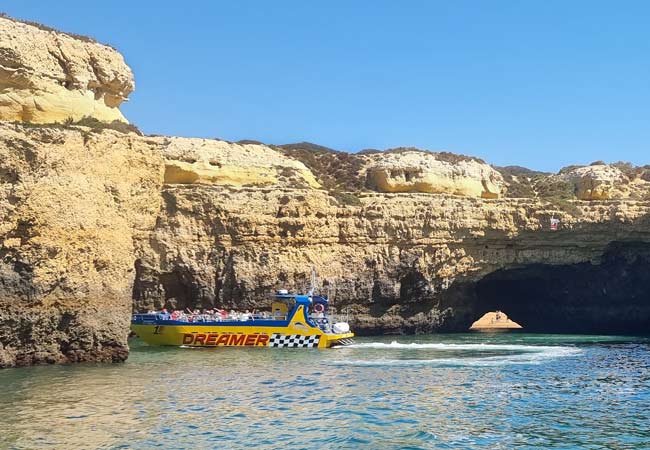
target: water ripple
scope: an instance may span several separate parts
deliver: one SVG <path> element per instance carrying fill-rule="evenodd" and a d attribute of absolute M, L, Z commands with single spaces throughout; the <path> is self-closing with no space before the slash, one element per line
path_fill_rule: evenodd
<path fill-rule="evenodd" d="M 391 339 L 363 339 L 355 346 L 329 350 L 273 351 L 258 349 L 212 349 L 204 351 L 152 348 L 136 342 L 130 360 L 124 365 L 79 365 L 10 370 L 0 372 L 3 394 L 0 398 L 0 448 L 228 448 L 349 449 L 516 448 L 650 448 L 650 342 L 646 339 L 568 336 L 514 335 L 493 336 L 457 335 Z"/>

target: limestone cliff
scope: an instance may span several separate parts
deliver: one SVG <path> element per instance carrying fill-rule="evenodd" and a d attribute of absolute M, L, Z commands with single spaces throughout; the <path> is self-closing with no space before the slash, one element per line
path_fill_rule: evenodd
<path fill-rule="evenodd" d="M 133 238 L 153 227 L 160 206 L 160 190 L 163 174 L 163 159 L 146 140 L 112 131 L 96 132 L 81 128 L 37 127 L 0 123 L 0 367 L 48 362 L 99 361 L 119 361 L 127 358 L 128 350 L 126 339 L 131 307 L 134 249 Z"/>
<path fill-rule="evenodd" d="M 136 309 L 171 307 L 202 307 L 253 308 L 268 304 L 268 294 L 279 287 L 306 290 L 312 266 L 318 270 L 321 292 L 329 293 L 339 311 L 351 310 L 358 333 L 466 330 L 470 323 L 488 310 L 499 309 L 498 298 L 477 298 L 476 284 L 488 275 L 503 270 L 540 265 L 598 265 L 613 241 L 650 242 L 650 203 L 642 202 L 575 203 L 569 213 L 540 200 L 490 200 L 444 195 L 412 194 L 365 194 L 360 197 L 361 206 L 342 205 L 324 191 L 310 190 L 178 186 L 168 185 L 163 189 L 164 211 L 148 241 L 139 244 L 135 294 Z M 646 297 L 630 302 L 628 306 L 644 310 L 637 318 L 646 324 L 650 317 L 650 306 Z M 550 229 L 551 217 L 562 221 L 558 232 Z"/>
<path fill-rule="evenodd" d="M 575 332 L 575 323 L 583 323 L 583 331 L 638 330 L 650 322 L 650 305 L 647 295 L 650 279 L 644 269 L 650 261 L 650 202 L 639 199 L 552 202 L 542 198 L 488 199 L 465 195 L 418 193 L 382 193 L 367 189 L 345 195 L 319 188 L 321 176 L 279 150 L 258 144 L 237 144 L 199 139 L 148 137 L 74 126 L 35 126 L 4 123 L 0 128 L 0 287 L 0 365 L 89 360 L 120 360 L 125 358 L 130 308 L 195 307 L 258 308 L 268 304 L 268 294 L 278 287 L 306 290 L 312 266 L 319 272 L 319 289 L 329 295 L 338 311 L 350 313 L 354 329 L 361 334 L 465 330 L 475 319 L 489 310 L 504 309 L 528 330 L 546 331 L 542 323 L 553 323 Z M 170 169 L 181 162 L 184 171 L 198 175 L 181 179 L 170 177 Z M 548 314 L 562 317 L 548 317 L 535 328 L 536 318 Z M 629 179 L 627 189 L 636 189 L 638 178 Z M 557 231 L 551 229 L 551 218 L 561 221 Z M 360 164 L 348 170 L 363 177 Z"/>
<path fill-rule="evenodd" d="M 75 120 L 88 116 L 109 122 L 114 120 L 127 121 L 118 109 L 134 88 L 133 73 L 116 50 L 88 39 L 55 31 L 45 27 L 25 23 L 0 16 L 0 120 L 39 123 L 63 122 L 70 119 Z"/>
<path fill-rule="evenodd" d="M 613 165 L 608 165 L 604 163 L 597 163 L 589 166 L 581 167 L 573 167 L 562 171 L 557 175 L 552 177 L 568 183 L 572 186 L 576 197 L 581 200 L 604 200 L 616 198 L 628 198 L 632 197 L 640 191 L 645 198 L 650 192 L 650 183 L 642 176 L 638 177 L 637 174 L 625 174 L 620 168 Z"/>

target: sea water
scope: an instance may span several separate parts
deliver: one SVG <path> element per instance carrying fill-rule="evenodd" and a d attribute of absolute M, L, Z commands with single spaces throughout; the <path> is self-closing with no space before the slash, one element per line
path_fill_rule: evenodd
<path fill-rule="evenodd" d="M 123 364 L 87 364 L 0 370 L 0 448 L 156 448 L 383 449 L 482 448 L 501 449 L 524 448 L 608 448 L 623 449 L 650 448 L 650 340 L 646 338 L 509 334 L 475 334 L 361 338 L 351 347 L 328 349 L 246 349 L 236 348 L 188 349 L 151 347 L 135 340 L 129 360 Z"/>

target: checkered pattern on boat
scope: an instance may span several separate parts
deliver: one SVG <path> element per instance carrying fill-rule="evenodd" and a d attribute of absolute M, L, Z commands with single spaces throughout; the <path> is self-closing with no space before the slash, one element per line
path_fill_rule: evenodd
<path fill-rule="evenodd" d="M 298 348 L 310 348 L 317 347 L 320 339 L 319 335 L 306 336 L 302 335 L 294 335 L 272 334 L 269 343 L 269 347 Z"/>

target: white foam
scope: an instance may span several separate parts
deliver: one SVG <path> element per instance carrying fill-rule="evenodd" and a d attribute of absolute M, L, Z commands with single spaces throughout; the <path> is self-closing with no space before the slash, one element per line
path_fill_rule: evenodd
<path fill-rule="evenodd" d="M 375 366 L 471 366 L 482 367 L 529 364 L 538 365 L 554 359 L 580 354 L 581 350 L 574 347 L 558 346 L 542 346 L 507 344 L 455 344 L 433 343 L 399 343 L 394 341 L 389 344 L 376 342 L 350 345 L 342 348 L 347 349 L 390 349 L 401 350 L 405 349 L 414 350 L 430 349 L 435 350 L 459 350 L 486 351 L 493 352 L 497 351 L 516 352 L 512 354 L 480 356 L 465 356 L 418 359 L 397 358 L 355 359 L 332 361 L 336 365 Z M 441 355 L 449 354 L 445 352 Z"/>
<path fill-rule="evenodd" d="M 483 343 L 473 344 L 456 344 L 434 343 L 399 343 L 393 340 L 390 344 L 378 342 L 354 344 L 341 347 L 345 349 L 354 348 L 392 349 L 411 349 L 415 350 L 422 349 L 451 350 L 500 351 L 543 352 L 562 348 L 569 349 L 573 347 L 544 346 L 507 344 L 487 344 Z"/>

